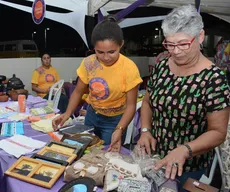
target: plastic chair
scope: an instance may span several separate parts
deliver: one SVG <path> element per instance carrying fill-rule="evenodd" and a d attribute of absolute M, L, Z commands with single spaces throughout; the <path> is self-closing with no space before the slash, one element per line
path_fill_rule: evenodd
<path fill-rule="evenodd" d="M 135 131 L 134 121 L 134 117 L 130 123 L 127 128 L 126 135 L 124 143 L 124 145 L 127 144 L 131 144 L 131 142 L 135 133 L 136 129 Z M 142 101 L 139 101 L 136 105 L 136 113 L 141 106 L 142 104 Z"/>
<path fill-rule="evenodd" d="M 220 151 L 219 147 L 216 147 L 215 150 L 215 154 L 212 164 L 210 171 L 209 176 L 207 176 L 203 174 L 199 181 L 201 182 L 209 185 L 212 182 L 214 175 L 217 164 L 218 162 L 220 169 L 222 181 L 222 185 L 221 189 L 223 189 L 225 181 L 224 182 L 224 177 L 223 172 L 224 172 L 222 160 L 220 155 Z"/>
<path fill-rule="evenodd" d="M 64 84 L 64 80 L 60 80 L 54 84 L 53 85 L 50 89 L 48 100 L 48 103 L 52 102 L 53 108 L 56 109 L 57 109 L 61 94 L 63 85 Z"/>

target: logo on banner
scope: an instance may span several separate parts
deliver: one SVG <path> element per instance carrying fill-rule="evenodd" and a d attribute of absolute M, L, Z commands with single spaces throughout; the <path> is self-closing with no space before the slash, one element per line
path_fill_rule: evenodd
<path fill-rule="evenodd" d="M 34 23 L 39 24 L 42 22 L 45 16 L 45 12 L 46 8 L 45 1 L 43 0 L 34 0 L 32 8 L 32 18 L 34 22 Z"/>

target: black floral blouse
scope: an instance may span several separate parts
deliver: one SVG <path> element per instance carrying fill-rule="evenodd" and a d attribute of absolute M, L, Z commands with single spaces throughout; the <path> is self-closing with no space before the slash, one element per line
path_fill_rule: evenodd
<path fill-rule="evenodd" d="M 208 68 L 203 70 L 199 73 L 188 76 L 180 77 L 174 75 L 170 70 L 167 59 L 157 64 L 153 70 L 148 83 L 148 91 L 150 95 L 150 102 L 153 110 L 152 123 L 152 133 L 157 142 L 156 151 L 162 158 L 166 156 L 168 152 L 177 147 L 177 145 L 184 144 L 193 140 L 194 140 L 202 134 L 207 131 L 207 120 L 206 115 L 215 111 L 218 111 L 230 106 L 229 88 L 224 73 L 219 68 L 213 65 Z M 213 157 L 213 150 L 203 155 L 200 155 L 186 161 L 184 168 L 186 172 L 199 170 L 208 166 Z"/>

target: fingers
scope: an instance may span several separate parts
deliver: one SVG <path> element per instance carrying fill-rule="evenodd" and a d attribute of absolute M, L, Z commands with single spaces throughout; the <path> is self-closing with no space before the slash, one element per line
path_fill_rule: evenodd
<path fill-rule="evenodd" d="M 171 173 L 172 169 L 172 163 L 170 162 L 171 163 L 167 163 L 165 172 L 165 176 L 166 178 L 170 178 Z"/>
<path fill-rule="evenodd" d="M 150 142 L 147 140 L 139 140 L 137 146 L 138 146 L 137 151 L 138 149 L 138 154 L 141 155 L 145 155 L 146 151 L 148 155 L 152 155 L 151 154 Z"/>
<path fill-rule="evenodd" d="M 113 135 L 110 146 L 108 150 L 108 151 L 115 152 L 120 152 L 121 144 L 121 137 L 116 137 Z"/>
<path fill-rule="evenodd" d="M 151 151 L 150 144 L 149 142 L 145 142 L 144 145 L 146 149 L 147 154 L 150 155 L 151 155 Z"/>
<path fill-rule="evenodd" d="M 153 151 L 157 150 L 156 149 L 156 140 L 153 138 L 151 141 L 151 146 Z"/>
<path fill-rule="evenodd" d="M 173 181 L 175 179 L 178 169 L 178 167 L 174 166 L 172 166 L 171 169 L 171 177 L 170 177 Z"/>
<path fill-rule="evenodd" d="M 52 125 L 54 130 L 57 130 L 59 125 L 62 126 L 63 126 L 63 125 L 65 122 L 67 118 L 63 115 L 61 115 L 52 120 Z"/>
<path fill-rule="evenodd" d="M 155 168 L 155 170 L 157 170 L 161 168 L 166 165 L 166 160 L 164 159 L 160 160 L 159 160 L 156 165 Z"/>
<path fill-rule="evenodd" d="M 179 164 L 178 171 L 178 176 L 181 176 L 183 172 L 183 166 L 180 162 Z"/>
<path fill-rule="evenodd" d="M 57 120 L 56 118 L 52 120 L 52 126 L 54 130 L 56 130 L 59 123 L 58 122 L 58 118 Z"/>
<path fill-rule="evenodd" d="M 111 144 L 107 150 L 109 153 L 112 149 Z"/>
<path fill-rule="evenodd" d="M 177 174 L 179 175 L 177 176 L 181 176 L 183 171 L 183 163 L 179 163 L 175 162 L 174 163 L 170 161 L 171 162 L 167 162 L 165 159 L 161 159 L 163 160 L 158 161 L 156 166 L 155 169 L 156 170 L 160 169 L 161 168 L 166 165 L 165 176 L 167 178 L 171 178 L 173 180 L 175 179 Z"/>
<path fill-rule="evenodd" d="M 62 127 L 66 121 L 66 118 L 61 118 L 60 126 Z"/>
<path fill-rule="evenodd" d="M 110 152 L 120 152 L 121 145 L 120 147 L 118 144 L 114 145 L 111 144 L 108 149 L 107 151 Z"/>

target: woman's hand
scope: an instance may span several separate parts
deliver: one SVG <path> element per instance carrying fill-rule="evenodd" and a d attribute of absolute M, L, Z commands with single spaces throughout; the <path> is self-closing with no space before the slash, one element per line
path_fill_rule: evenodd
<path fill-rule="evenodd" d="M 163 167 L 164 165 L 166 168 L 165 174 L 166 178 L 168 178 L 175 179 L 176 175 L 181 176 L 183 172 L 183 166 L 186 160 L 189 156 L 189 152 L 187 148 L 184 146 L 182 145 L 169 152 L 167 156 L 165 156 L 162 160 L 158 161 L 155 167 L 155 170 L 157 170 Z"/>
<path fill-rule="evenodd" d="M 144 147 L 145 149 L 149 156 L 150 154 L 151 156 L 151 148 L 154 152 L 155 151 L 156 145 L 156 140 L 155 140 L 150 132 L 144 132 L 146 133 L 141 133 L 141 136 L 137 143 L 138 147 L 139 145 L 141 149 L 142 148 Z"/>
<path fill-rule="evenodd" d="M 108 151 L 116 152 L 120 152 L 122 140 L 122 130 L 118 130 L 120 129 L 117 130 L 116 129 L 112 135 L 111 143 L 109 148 Z"/>
<path fill-rule="evenodd" d="M 68 114 L 64 113 L 58 116 L 52 120 L 52 126 L 54 130 L 60 129 L 59 128 L 58 126 L 60 125 L 60 127 L 62 127 L 64 123 L 68 120 L 70 116 Z"/>

